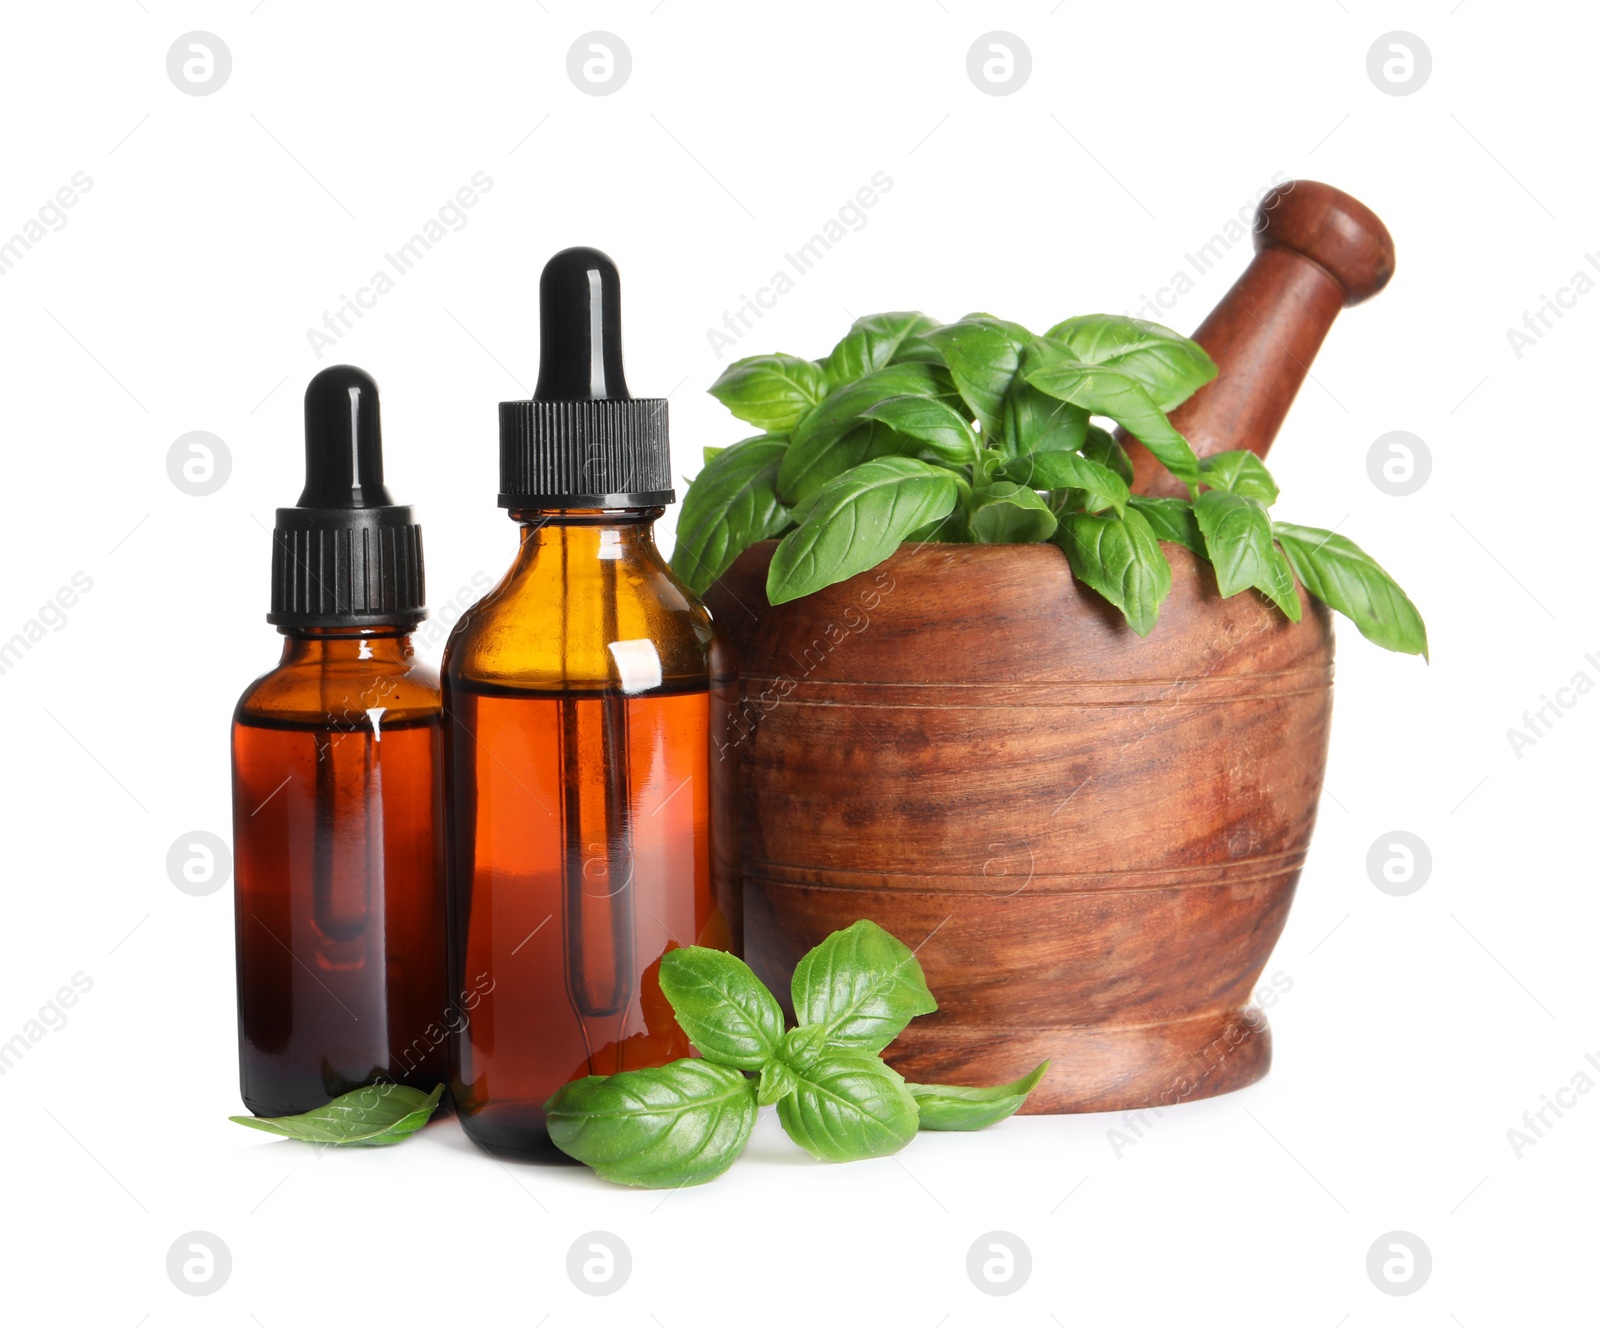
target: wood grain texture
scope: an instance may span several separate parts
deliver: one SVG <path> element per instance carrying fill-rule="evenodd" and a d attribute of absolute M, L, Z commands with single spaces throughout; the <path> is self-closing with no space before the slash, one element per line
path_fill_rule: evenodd
<path fill-rule="evenodd" d="M 1284 923 L 1314 823 L 1331 717 L 1333 640 L 1326 609 L 1308 600 L 1298 627 L 1251 593 L 1221 600 L 1208 565 L 1169 545 L 1175 583 L 1153 634 L 1139 639 L 1109 605 L 1075 581 L 1056 546 L 907 545 L 879 568 L 785 606 L 768 607 L 763 590 L 773 542 L 748 550 L 706 597 L 719 627 L 712 674 L 715 890 L 754 970 L 782 994 L 796 960 L 831 931 L 868 916 L 916 948 L 941 1009 L 916 1021 L 889 1054 L 907 1078 L 983 1084 L 1013 1079 L 1048 1055 L 1054 1066 L 1026 1110 L 1052 1112 L 1135 1108 L 1221 1093 L 1258 1079 L 1270 1062 L 1270 1035 L 1249 998 Z"/>
<path fill-rule="evenodd" d="M 1192 336 L 1218 363 L 1220 376 L 1171 413 L 1171 422 L 1201 457 L 1225 450 L 1248 449 L 1264 456 L 1271 446 L 1317 352 L 1341 308 L 1361 302 L 1383 289 L 1394 272 L 1394 244 L 1382 222 L 1362 203 L 1331 186 L 1312 180 L 1286 182 L 1264 198 L 1255 218 L 1256 257 Z M 1118 432 L 1134 463 L 1134 491 L 1181 497 L 1187 491 L 1137 440 Z"/>

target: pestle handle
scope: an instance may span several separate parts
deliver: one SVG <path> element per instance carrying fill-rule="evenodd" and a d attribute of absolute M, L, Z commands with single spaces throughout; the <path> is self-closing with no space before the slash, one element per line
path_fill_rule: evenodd
<path fill-rule="evenodd" d="M 1394 243 L 1380 219 L 1360 201 L 1331 186 L 1308 179 L 1283 183 L 1263 198 L 1255 218 L 1255 253 L 1251 263 L 1192 336 L 1218 363 L 1218 377 L 1171 413 L 1171 422 L 1201 457 L 1228 450 L 1245 449 L 1266 455 L 1338 311 L 1380 292 L 1394 273 Z M 1187 491 L 1138 441 L 1118 431 L 1134 465 L 1134 492 L 1182 497 Z"/>

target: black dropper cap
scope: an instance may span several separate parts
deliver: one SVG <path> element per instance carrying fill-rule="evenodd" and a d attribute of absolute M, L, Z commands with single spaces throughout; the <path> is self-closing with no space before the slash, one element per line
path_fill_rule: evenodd
<path fill-rule="evenodd" d="M 547 262 L 540 281 L 541 368 L 533 400 L 500 403 L 501 506 L 509 508 L 659 507 L 672 502 L 666 399 L 631 399 L 624 379 L 621 346 L 620 279 L 614 262 L 596 249 L 580 247 L 563 250 Z"/>
<path fill-rule="evenodd" d="M 384 483 L 379 398 L 376 382 L 360 368 L 340 365 L 328 368 L 313 377 L 305 393 L 306 483 L 295 507 L 277 509 L 273 546 L 271 624 L 295 627 L 413 626 L 426 616 L 421 534 L 410 507 L 394 504 Z"/>

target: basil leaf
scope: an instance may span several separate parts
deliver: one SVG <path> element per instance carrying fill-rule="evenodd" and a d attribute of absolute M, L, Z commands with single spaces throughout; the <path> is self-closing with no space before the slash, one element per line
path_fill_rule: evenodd
<path fill-rule="evenodd" d="M 736 1070 L 696 1058 L 683 1058 L 660 1068 L 625 1071 L 608 1076 L 588 1076 L 563 1086 L 544 1104 L 551 1140 L 564 1152 L 591 1167 L 603 1179 L 631 1186 L 672 1187 L 695 1185 L 714 1179 L 730 1166 L 746 1144 L 757 1116 L 756 1084 Z"/>
<path fill-rule="evenodd" d="M 825 397 L 828 384 L 823 370 L 813 362 L 784 354 L 767 354 L 742 359 L 727 367 L 708 391 L 737 417 L 771 433 L 788 432 L 809 409 Z"/>
<path fill-rule="evenodd" d="M 937 397 L 945 391 L 948 381 L 942 371 L 929 365 L 891 365 L 832 393 L 796 425 L 779 473 L 779 492 L 788 502 L 797 502 L 869 456 L 861 454 L 867 435 L 844 441 L 862 423 L 864 411 L 890 398 L 907 395 Z M 914 445 L 896 442 L 892 434 L 885 432 L 871 436 L 879 446 L 874 456 L 893 450 L 914 450 Z"/>
<path fill-rule="evenodd" d="M 1035 452 L 1054 451 L 1077 451 L 1084 443 L 1088 429 L 1089 413 L 1084 409 L 1045 394 L 1019 378 L 1014 378 L 1005 398 L 1000 431 L 1000 442 L 1007 458 L 1019 458 Z"/>
<path fill-rule="evenodd" d="M 1080 363 L 1109 365 L 1133 378 L 1147 391 L 1161 411 L 1170 411 L 1217 375 L 1217 366 L 1200 345 L 1159 324 L 1132 318 L 1101 314 L 1076 317 L 1056 325 L 1044 335 L 1063 344 Z"/>
<path fill-rule="evenodd" d="M 1213 454 L 1200 462 L 1202 483 L 1258 500 L 1269 506 L 1278 499 L 1279 489 L 1259 456 L 1249 451 L 1237 450 Z"/>
<path fill-rule="evenodd" d="M 380 1145 L 401 1142 L 428 1122 L 445 1089 L 441 1083 L 429 1095 L 408 1086 L 379 1083 L 342 1094 L 324 1106 L 302 1114 L 272 1118 L 233 1115 L 230 1120 L 255 1129 L 308 1142 L 341 1145 Z"/>
<path fill-rule="evenodd" d="M 1097 426 L 1089 425 L 1084 443 L 1080 449 L 1082 455 L 1111 469 L 1127 484 L 1131 486 L 1134 477 L 1132 463 L 1125 450 L 1109 432 Z"/>
<path fill-rule="evenodd" d="M 814 1065 L 827 1050 L 827 1026 L 802 1024 L 785 1032 L 782 1042 L 779 1057 L 794 1070 L 803 1070 Z"/>
<path fill-rule="evenodd" d="M 848 454 L 850 464 L 844 469 L 850 469 L 862 462 L 884 456 L 906 455 L 896 449 L 916 447 L 915 441 L 898 434 L 879 422 L 870 422 L 853 432 L 860 438 L 847 437 L 841 442 L 840 455 Z M 790 511 L 790 519 L 795 526 L 802 525 L 815 507 L 823 489 L 817 489 L 796 503 Z M 927 524 L 927 529 L 948 523 L 953 524 L 953 518 L 960 516 L 958 509 L 953 509 L 951 514 Z M 960 488 L 965 482 L 959 471 L 952 470 Z M 917 537 L 914 531 L 904 538 L 909 541 Z"/>
<path fill-rule="evenodd" d="M 799 495 L 792 507 L 793 520 L 799 525 L 801 513 L 809 511 L 821 490 L 834 479 L 866 461 L 889 456 L 914 456 L 920 449 L 918 442 L 877 421 L 861 421 L 815 453 L 808 463 L 793 492 Z M 778 481 L 781 491 L 783 483 L 783 472 L 780 465 Z"/>
<path fill-rule="evenodd" d="M 1074 575 L 1122 611 L 1135 633 L 1146 637 L 1156 624 L 1160 605 L 1171 589 L 1171 569 L 1146 518 L 1131 506 L 1121 516 L 1078 513 L 1062 515 L 1055 540 L 1065 552 Z"/>
<path fill-rule="evenodd" d="M 1274 545 L 1274 556 L 1267 580 L 1259 589 L 1281 609 L 1292 624 L 1301 621 L 1302 613 L 1296 581 L 1291 564 L 1282 550 Z"/>
<path fill-rule="evenodd" d="M 906 337 L 890 358 L 890 364 L 918 363 L 932 365 L 947 369 L 942 352 L 923 333 Z"/>
<path fill-rule="evenodd" d="M 758 1106 L 770 1106 L 778 1102 L 794 1090 L 798 1083 L 798 1078 L 793 1067 L 781 1059 L 775 1058 L 763 1065 L 760 1069 L 757 1093 Z"/>
<path fill-rule="evenodd" d="M 1009 1083 L 991 1087 L 907 1084 L 918 1109 L 920 1130 L 969 1131 L 980 1129 L 1009 1117 L 1021 1107 L 1029 1094 L 1040 1082 L 1051 1063 L 1047 1059 L 1029 1073 Z"/>
<path fill-rule="evenodd" d="M 1017 544 L 1034 543 L 1048 539 L 1057 527 L 1057 520 L 1048 505 L 1032 488 L 1006 480 L 998 480 L 974 489 L 973 505 L 967 516 L 967 528 L 973 543 L 992 544 Z M 1070 454 L 1045 454 L 1061 456 Z"/>
<path fill-rule="evenodd" d="M 676 575 L 698 594 L 710 586 L 746 548 L 783 530 L 790 523 L 790 514 L 777 495 L 777 475 L 787 446 L 784 439 L 760 436 L 721 450 L 692 482 L 680 508 L 677 539 L 670 563 Z"/>
<path fill-rule="evenodd" d="M 1426 628 L 1421 615 L 1403 591 L 1373 559 L 1347 538 L 1321 529 L 1274 522 L 1274 533 L 1305 590 L 1353 621 L 1363 636 L 1386 649 L 1428 657 Z"/>
<path fill-rule="evenodd" d="M 1065 452 L 1043 452 L 1008 463 L 1004 472 L 1010 479 L 1037 489 L 1070 489 L 1081 491 L 1083 507 L 1090 512 L 1111 508 L 1121 514 L 1129 499 L 1128 485 L 1112 470 L 1077 453 Z"/>
<path fill-rule="evenodd" d="M 783 1013 L 774 997 L 741 959 L 721 950 L 693 946 L 670 949 L 661 958 L 659 977 L 661 990 L 671 1004 L 678 1023 L 694 1047 L 709 1061 L 744 1070 L 758 1070 L 778 1052 L 784 1029 Z"/>
<path fill-rule="evenodd" d="M 937 326 L 936 322 L 920 312 L 895 312 L 871 315 L 855 320 L 851 329 L 821 364 L 831 386 L 836 387 L 859 379 L 887 365 L 905 340 Z"/>
<path fill-rule="evenodd" d="M 767 580 L 767 597 L 774 606 L 803 596 L 876 566 L 891 554 L 909 532 L 948 513 L 956 504 L 959 491 L 956 475 L 908 457 L 881 457 L 861 464 L 828 482 L 802 524 L 783 538 L 774 554 Z"/>
<path fill-rule="evenodd" d="M 1188 500 L 1172 497 L 1152 497 L 1137 495 L 1130 497 L 1129 507 L 1141 514 L 1147 521 L 1158 540 L 1179 544 L 1202 558 L 1209 558 L 1204 538 L 1196 521 L 1192 504 Z"/>
<path fill-rule="evenodd" d="M 801 959 L 792 978 L 791 995 L 798 1024 L 822 1029 L 821 1038 L 833 1049 L 877 1053 L 889 1044 L 915 1016 L 932 1012 L 937 1008 L 914 953 L 906 945 L 873 922 L 864 919 L 829 935 Z"/>
<path fill-rule="evenodd" d="M 790 1138 L 820 1161 L 843 1162 L 885 1156 L 897 1152 L 913 1139 L 918 1129 L 918 1108 L 901 1077 L 876 1056 L 856 1053 L 835 1053 L 808 1070 L 798 1073 L 795 1090 L 778 1102 L 779 1119 Z"/>
<path fill-rule="evenodd" d="M 1212 489 L 1201 494 L 1194 504 L 1195 517 L 1206 543 L 1207 554 L 1214 568 L 1220 593 L 1226 597 L 1250 587 L 1261 589 L 1294 621 L 1300 621 L 1300 606 L 1288 560 L 1274 547 L 1272 523 L 1261 500 L 1224 490 Z"/>
<path fill-rule="evenodd" d="M 962 464 L 972 464 L 977 452 L 977 439 L 969 421 L 938 398 L 910 395 L 883 398 L 861 412 L 864 419 L 880 421 L 902 435 L 917 440 L 942 460 Z"/>
<path fill-rule="evenodd" d="M 1033 338 L 1033 334 L 1021 324 L 980 311 L 975 311 L 963 315 L 954 326 L 985 326 L 995 328 L 1007 334 L 1019 349 L 1026 346 Z"/>
<path fill-rule="evenodd" d="M 726 447 L 720 447 L 707 445 L 702 448 L 703 465 L 707 465 L 713 461 L 717 456 L 728 450 Z"/>
<path fill-rule="evenodd" d="M 1031 345 L 1023 372 L 1026 381 L 1049 395 L 1072 402 L 1094 414 L 1109 417 L 1141 441 L 1172 473 L 1190 484 L 1198 479 L 1199 462 L 1186 440 L 1175 430 L 1141 383 L 1128 374 L 1110 366 L 1087 363 L 1070 358 L 1061 346 L 1037 338 Z"/>
<path fill-rule="evenodd" d="M 1019 366 L 1022 346 L 1029 340 L 1029 334 L 1019 326 L 983 315 L 970 315 L 960 321 L 925 333 L 926 339 L 939 350 L 961 396 L 986 432 L 995 433 L 1000 430 L 1005 397 Z"/>

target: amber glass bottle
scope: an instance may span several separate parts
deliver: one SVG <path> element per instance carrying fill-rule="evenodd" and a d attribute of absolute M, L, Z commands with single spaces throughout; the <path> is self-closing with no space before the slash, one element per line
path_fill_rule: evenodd
<path fill-rule="evenodd" d="M 570 1078 L 663 1064 L 691 1052 L 656 981 L 659 957 L 673 945 L 727 945 L 728 937 L 710 895 L 707 762 L 709 615 L 666 566 L 653 541 L 652 524 L 671 499 L 664 401 L 628 398 L 621 370 L 616 270 L 594 250 L 568 250 L 550 260 L 541 283 L 542 368 L 534 401 L 502 403 L 502 504 L 521 528 L 519 552 L 507 576 L 456 625 L 445 652 L 452 986 L 483 995 L 453 1040 L 452 1088 L 466 1133 L 490 1150 L 520 1155 L 551 1153 L 542 1104 Z"/>
<path fill-rule="evenodd" d="M 341 365 L 318 374 L 306 393 L 307 484 L 298 506 L 279 510 L 274 542 L 272 620 L 286 639 L 280 664 L 248 688 L 235 711 L 232 736 L 237 982 L 242 1097 L 257 1115 L 297 1114 L 380 1078 L 430 1090 L 447 1078 L 440 702 L 436 674 L 415 658 L 408 633 L 423 616 L 420 534 L 409 509 L 392 504 L 383 485 L 376 385 L 362 371 Z"/>

